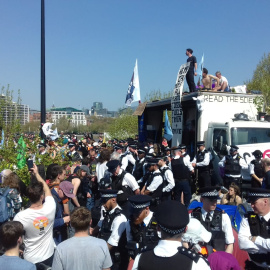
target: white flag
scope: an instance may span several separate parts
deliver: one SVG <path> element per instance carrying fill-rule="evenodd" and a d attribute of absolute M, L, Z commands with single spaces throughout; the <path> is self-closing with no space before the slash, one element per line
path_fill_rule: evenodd
<path fill-rule="evenodd" d="M 141 100 L 140 95 L 140 89 L 139 78 L 138 69 L 137 58 L 136 61 L 134 69 L 130 83 L 128 89 L 127 93 L 126 98 L 125 104 L 128 106 L 131 106 L 131 103 L 134 102 L 139 101 Z"/>

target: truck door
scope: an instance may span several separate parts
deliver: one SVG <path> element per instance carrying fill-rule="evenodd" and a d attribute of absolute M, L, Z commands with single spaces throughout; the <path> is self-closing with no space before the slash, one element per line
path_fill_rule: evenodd
<path fill-rule="evenodd" d="M 221 159 L 225 156 L 223 155 L 227 155 L 228 136 L 228 133 L 226 129 L 222 128 L 214 128 L 213 133 L 213 139 L 212 146 L 213 144 L 213 149 L 218 157 Z"/>

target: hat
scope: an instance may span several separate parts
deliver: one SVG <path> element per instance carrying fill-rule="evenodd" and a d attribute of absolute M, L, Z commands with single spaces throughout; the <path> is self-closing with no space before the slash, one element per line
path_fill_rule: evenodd
<path fill-rule="evenodd" d="M 72 183 L 68 181 L 62 181 L 59 186 L 59 187 L 67 197 L 72 198 L 76 197 L 75 196 L 75 194 L 73 192 L 74 187 Z"/>
<path fill-rule="evenodd" d="M 199 193 L 201 196 L 202 197 L 212 199 L 219 199 L 220 197 L 219 198 L 219 193 L 220 187 L 216 187 L 218 186 L 214 187 L 204 187 L 199 189 Z"/>
<path fill-rule="evenodd" d="M 100 190 L 102 203 L 106 203 L 109 199 L 114 198 L 118 197 L 117 196 L 118 190 L 106 189 L 102 189 L 104 190 Z"/>
<path fill-rule="evenodd" d="M 153 158 L 147 157 L 146 160 L 147 164 L 151 165 L 155 165 L 158 164 L 159 159 L 157 158 Z"/>
<path fill-rule="evenodd" d="M 197 143 L 197 147 L 204 146 L 205 145 L 205 141 L 198 141 Z"/>
<path fill-rule="evenodd" d="M 72 142 L 71 141 L 68 145 L 69 148 L 71 148 L 76 145 Z"/>
<path fill-rule="evenodd" d="M 149 206 L 152 199 L 152 197 L 147 195 L 135 195 L 128 198 L 128 199 L 130 203 L 131 207 L 131 211 L 133 214 L 136 213 L 140 212 L 145 208 Z"/>
<path fill-rule="evenodd" d="M 134 149 L 138 148 L 137 147 L 137 145 L 134 141 L 130 143 L 129 142 L 128 146 Z"/>
<path fill-rule="evenodd" d="M 137 149 L 137 151 L 139 154 L 146 153 L 146 152 L 145 148 L 141 147 Z"/>
<path fill-rule="evenodd" d="M 99 146 L 98 142 L 94 142 L 93 145 L 94 147 Z"/>
<path fill-rule="evenodd" d="M 98 184 L 100 190 L 105 189 L 107 189 L 111 187 L 111 179 L 108 177 L 104 177 L 106 178 L 101 178 Z"/>
<path fill-rule="evenodd" d="M 263 153 L 259 150 L 255 150 L 252 154 L 253 155 L 256 157 L 262 157 Z"/>
<path fill-rule="evenodd" d="M 231 146 L 230 151 L 234 151 L 233 152 L 238 150 L 240 148 L 235 145 L 231 145 L 230 148 Z"/>
<path fill-rule="evenodd" d="M 46 144 L 44 143 L 39 143 L 38 146 L 39 148 L 42 147 L 46 148 Z"/>
<path fill-rule="evenodd" d="M 205 228 L 198 219 L 194 218 L 190 218 L 190 220 L 187 226 L 187 230 L 185 233 L 182 238 L 182 241 L 187 242 L 194 244 L 198 244 L 196 243 L 201 242 L 207 243 L 209 242 L 212 236 L 212 233 L 206 230 Z"/>
<path fill-rule="evenodd" d="M 63 139 L 63 144 L 64 144 L 68 143 L 68 139 L 66 138 Z"/>
<path fill-rule="evenodd" d="M 256 201 L 257 200 L 261 198 L 270 198 L 270 190 L 259 188 L 251 188 L 248 193 L 248 202 Z"/>
<path fill-rule="evenodd" d="M 189 215 L 186 207 L 178 201 L 171 200 L 169 201 L 165 201 L 159 205 L 156 211 L 155 216 L 158 224 L 161 229 L 165 232 L 172 235 L 183 233 L 189 221 Z"/>
<path fill-rule="evenodd" d="M 179 145 L 177 149 L 186 149 L 187 148 L 185 144 L 179 144 Z"/>
<path fill-rule="evenodd" d="M 86 172 L 88 176 L 92 175 L 90 174 L 90 170 L 88 166 L 84 165 L 82 165 L 81 164 L 80 169 Z"/>
<path fill-rule="evenodd" d="M 117 168 L 120 164 L 120 161 L 118 160 L 111 160 L 107 162 L 106 166 L 108 167 L 108 171 L 111 173 L 114 173 Z"/>
<path fill-rule="evenodd" d="M 114 147 L 115 150 L 123 149 L 125 147 L 120 144 L 116 144 Z"/>

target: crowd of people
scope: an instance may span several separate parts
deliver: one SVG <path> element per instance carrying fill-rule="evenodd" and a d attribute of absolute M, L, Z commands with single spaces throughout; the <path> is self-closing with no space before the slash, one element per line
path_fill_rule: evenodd
<path fill-rule="evenodd" d="M 144 143 L 138 142 L 138 136 L 124 140 L 111 139 L 106 144 L 102 135 L 96 142 L 89 134 L 78 140 L 76 135 L 65 136 L 63 133 L 58 142 L 45 141 L 38 144 L 36 153 L 29 153 L 31 182 L 27 187 L 14 171 L 6 169 L 1 172 L 0 205 L 0 241 L 3 254 L 0 258 L 0 266 L 4 269 L 65 269 L 151 269 L 189 269 L 241 269 L 234 255 L 235 238 L 229 215 L 219 209 L 218 203 L 237 206 L 247 199 L 254 212 L 247 214 L 242 220 L 239 232 L 239 244 L 241 249 L 247 251 L 251 259 L 247 264 L 246 269 L 262 269 L 270 265 L 268 253 L 270 233 L 267 225 L 270 218 L 270 183 L 269 179 L 270 159 L 262 159 L 262 153 L 258 150 L 253 152 L 254 160 L 248 165 L 238 153 L 238 147 L 232 145 L 228 154 L 223 157 L 218 164 L 223 181 L 223 186 L 217 186 L 213 180 L 212 153 L 205 148 L 205 141 L 197 142 L 198 151 L 192 159 L 187 152 L 187 146 L 183 144 L 170 148 L 165 138 L 158 145 L 150 140 Z M 246 199 L 241 197 L 242 169 L 249 168 L 252 186 Z M 188 212 L 188 207 L 193 198 L 192 191 L 200 197 L 201 206 Z M 49 156 L 53 162 L 46 166 L 40 162 L 40 156 Z M 61 156 L 61 162 L 53 163 L 57 156 Z M 32 143 L 34 139 L 30 135 L 28 143 Z"/>

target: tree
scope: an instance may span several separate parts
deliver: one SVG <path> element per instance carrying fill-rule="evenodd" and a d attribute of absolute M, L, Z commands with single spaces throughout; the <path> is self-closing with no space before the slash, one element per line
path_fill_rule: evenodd
<path fill-rule="evenodd" d="M 264 98 L 265 106 L 265 110 L 269 115 L 270 111 L 270 52 L 268 55 L 264 55 L 257 66 L 253 74 L 252 80 L 250 80 L 247 84 L 247 89 L 250 90 L 260 90 L 262 93 Z"/>
<path fill-rule="evenodd" d="M 109 134 L 112 138 L 125 139 L 129 137 L 135 137 L 135 136 L 138 132 L 138 120 L 137 116 L 134 116 L 130 113 L 133 112 L 132 109 L 129 108 L 123 112 L 118 118 L 112 119 L 112 121 L 109 127 L 108 132 Z"/>
<path fill-rule="evenodd" d="M 168 93 L 162 92 L 159 90 L 152 90 L 151 92 L 146 94 L 144 98 L 144 102 L 151 102 L 151 101 L 164 99 L 172 97 L 173 91 L 173 90 L 166 92 Z"/>

